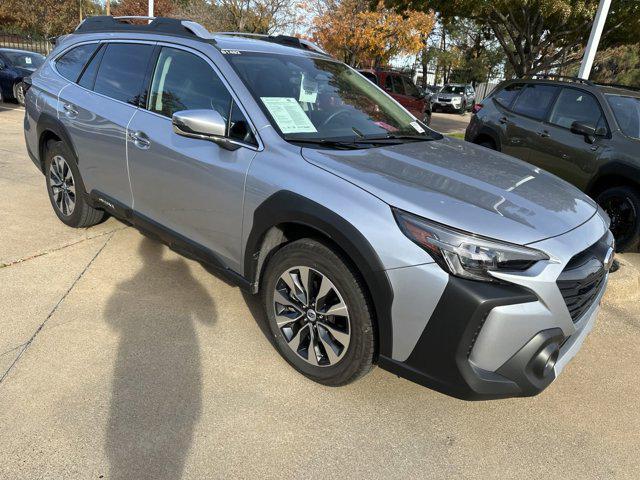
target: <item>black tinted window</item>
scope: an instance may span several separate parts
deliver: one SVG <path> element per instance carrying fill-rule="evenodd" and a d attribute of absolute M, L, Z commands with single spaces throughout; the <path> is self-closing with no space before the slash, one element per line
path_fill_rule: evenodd
<path fill-rule="evenodd" d="M 559 95 L 552 111 L 549 122 L 566 128 L 570 128 L 573 122 L 577 121 L 597 128 L 604 126 L 604 122 L 601 110 L 596 99 L 590 94 L 580 90 L 569 88 L 564 88 Z"/>
<path fill-rule="evenodd" d="M 502 105 L 508 108 L 514 99 L 520 92 L 524 86 L 524 84 L 511 84 L 502 89 L 493 96 L 494 99 Z"/>
<path fill-rule="evenodd" d="M 149 57 L 153 49 L 152 45 L 134 44 L 126 44 L 112 43 L 107 46 L 102 58 L 95 82 L 94 91 L 118 100 L 130 103 L 137 104 Z"/>
<path fill-rule="evenodd" d="M 557 87 L 549 85 L 535 84 L 529 84 L 518 97 L 514 104 L 513 109 L 516 113 L 534 118 L 538 120 L 544 119 L 547 111 L 557 92 Z"/>
<path fill-rule="evenodd" d="M 377 79 L 376 75 L 370 72 L 359 72 L 368 79 L 375 84 L 377 84 Z"/>
<path fill-rule="evenodd" d="M 79 85 L 91 90 L 94 86 L 95 80 L 102 55 L 105 49 L 104 47 L 95 54 L 83 72 L 79 81 Z"/>
<path fill-rule="evenodd" d="M 147 109 L 171 117 L 175 111 L 195 109 L 213 109 L 219 112 L 225 119 L 229 118 L 231 96 L 226 88 L 210 65 L 200 57 L 181 50 L 170 48 L 163 48 L 158 58 L 153 77 L 151 90 Z"/>
<path fill-rule="evenodd" d="M 245 116 L 234 102 L 232 106 L 229 124 L 229 137 L 236 140 L 255 145 L 256 141 Z"/>
<path fill-rule="evenodd" d="M 420 94 L 417 88 L 413 82 L 409 79 L 405 77 L 401 77 L 404 85 L 404 93 L 409 96 L 415 97 L 419 97 L 421 95 Z"/>
<path fill-rule="evenodd" d="M 99 45 L 96 43 L 81 45 L 72 49 L 56 60 L 56 69 L 60 74 L 72 82 L 76 82 L 81 72 L 85 65 Z"/>

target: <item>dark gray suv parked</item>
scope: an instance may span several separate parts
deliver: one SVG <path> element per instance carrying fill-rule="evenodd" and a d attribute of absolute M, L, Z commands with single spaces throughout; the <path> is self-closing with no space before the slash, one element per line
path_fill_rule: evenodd
<path fill-rule="evenodd" d="M 334 386 L 351 382 L 377 365 L 408 379 L 458 397 L 470 399 L 533 395 L 547 387 L 577 352 L 595 322 L 614 252 L 606 216 L 586 195 L 560 179 L 513 158 L 433 132 L 376 85 L 307 42 L 295 38 L 210 33 L 194 22 L 159 18 L 146 25 L 131 25 L 106 16 L 86 20 L 59 44 L 36 73 L 27 92 L 24 129 L 28 153 L 46 178 L 46 188 L 55 214 L 70 227 L 88 227 L 110 214 L 169 245 L 172 249 L 205 264 L 246 291 L 261 297 L 276 348 L 295 369 L 315 381 Z"/>
<path fill-rule="evenodd" d="M 476 112 L 466 131 L 465 139 L 522 159 L 557 175 L 572 183 L 595 199 L 611 217 L 611 227 L 619 250 L 637 251 L 640 236 L 640 89 L 609 85 L 597 85 L 585 80 L 562 77 L 544 77 L 521 80 L 510 80 L 499 85 L 491 95 L 474 108 Z"/>

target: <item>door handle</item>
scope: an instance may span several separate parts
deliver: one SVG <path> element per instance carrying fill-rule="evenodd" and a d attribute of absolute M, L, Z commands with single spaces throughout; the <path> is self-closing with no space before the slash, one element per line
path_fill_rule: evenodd
<path fill-rule="evenodd" d="M 147 135 L 144 132 L 138 131 L 128 133 L 129 138 L 138 148 L 142 149 L 146 149 L 150 148 L 151 143 Z"/>
<path fill-rule="evenodd" d="M 66 103 L 64 104 L 63 105 L 63 109 L 66 116 L 72 118 L 76 117 L 78 115 L 78 111 L 76 109 L 72 104 Z"/>
<path fill-rule="evenodd" d="M 506 124 L 508 121 L 507 117 L 502 117 L 499 119 L 499 123 L 504 124 Z"/>
<path fill-rule="evenodd" d="M 537 135 L 543 138 L 547 138 L 550 137 L 550 133 L 546 130 L 541 131 L 537 132 Z"/>

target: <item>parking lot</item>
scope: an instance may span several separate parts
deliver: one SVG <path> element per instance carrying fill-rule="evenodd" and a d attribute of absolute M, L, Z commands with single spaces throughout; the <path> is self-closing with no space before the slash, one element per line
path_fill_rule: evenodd
<path fill-rule="evenodd" d="M 492 478 L 640 478 L 640 383 L 637 378 L 640 353 L 640 254 L 620 256 L 622 267 L 611 279 L 596 326 L 580 352 L 558 380 L 538 397 L 473 403 L 447 397 L 377 369 L 357 383 L 339 389 L 320 386 L 297 374 L 271 347 L 257 302 L 203 269 L 113 219 L 86 230 L 72 230 L 58 221 L 47 199 L 43 179 L 26 155 L 22 133 L 22 108 L 0 104 L 0 470 L 0 478 L 86 479 L 189 478 Z M 466 122 L 469 116 L 434 114 L 433 125 L 438 130 L 463 131 L 465 126 L 439 126 L 439 122 Z"/>

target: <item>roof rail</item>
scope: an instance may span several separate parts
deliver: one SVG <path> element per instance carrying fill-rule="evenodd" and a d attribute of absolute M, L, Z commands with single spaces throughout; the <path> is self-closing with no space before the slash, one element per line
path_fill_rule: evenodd
<path fill-rule="evenodd" d="M 545 79 L 563 81 L 570 82 L 581 83 L 592 86 L 595 84 L 588 80 L 577 77 L 565 76 L 553 74 L 527 74 L 520 77 L 523 79 L 529 78 L 532 79 Z"/>
<path fill-rule="evenodd" d="M 257 38 L 265 41 L 302 49 L 329 56 L 329 54 L 314 43 L 307 40 L 292 36 L 286 35 L 274 35 L 240 32 L 215 32 L 214 35 L 221 35 L 240 36 L 252 38 Z"/>
<path fill-rule="evenodd" d="M 634 91 L 640 91 L 640 87 L 636 86 L 630 86 L 621 84 L 613 83 L 609 83 L 593 82 L 598 86 L 609 87 L 623 89 Z"/>
<path fill-rule="evenodd" d="M 201 24 L 189 20 L 163 17 L 133 16 L 124 16 L 120 17 L 106 16 L 92 16 L 86 18 L 76 29 L 74 33 L 119 32 L 156 33 L 200 38 L 208 41 L 214 38 Z M 149 23 L 137 24 L 130 22 L 133 20 L 149 21 Z"/>

